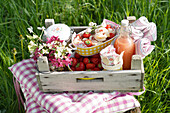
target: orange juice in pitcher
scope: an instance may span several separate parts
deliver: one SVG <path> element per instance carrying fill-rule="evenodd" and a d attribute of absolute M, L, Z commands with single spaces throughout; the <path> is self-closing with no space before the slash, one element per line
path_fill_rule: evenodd
<path fill-rule="evenodd" d="M 121 21 L 121 27 L 120 32 L 118 37 L 115 41 L 114 46 L 116 49 L 116 53 L 119 54 L 124 51 L 123 58 L 123 70 L 127 70 L 131 69 L 131 65 L 132 55 L 136 54 L 135 53 L 135 45 L 132 38 L 130 37 L 129 32 L 130 32 L 129 29 L 129 21 L 125 19 Z"/>

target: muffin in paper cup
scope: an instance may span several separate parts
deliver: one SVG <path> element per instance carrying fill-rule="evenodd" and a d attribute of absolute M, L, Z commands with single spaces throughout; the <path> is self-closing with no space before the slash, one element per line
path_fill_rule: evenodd
<path fill-rule="evenodd" d="M 113 66 L 109 65 L 111 66 L 107 65 L 105 65 L 102 61 L 102 66 L 104 69 L 105 70 L 122 70 L 123 62 L 121 62 L 118 64 Z"/>
<path fill-rule="evenodd" d="M 105 70 L 122 70 L 123 62 L 123 56 L 124 52 L 123 51 L 120 55 L 115 52 L 115 47 L 114 49 L 113 45 L 110 45 L 108 46 L 102 50 L 101 51 L 100 53 L 102 66 Z"/>

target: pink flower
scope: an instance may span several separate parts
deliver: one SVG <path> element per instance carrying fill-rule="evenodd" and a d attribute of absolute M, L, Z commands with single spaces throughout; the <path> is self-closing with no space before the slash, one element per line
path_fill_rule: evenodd
<path fill-rule="evenodd" d="M 47 38 L 47 39 L 46 43 L 49 44 L 47 43 L 51 43 L 51 39 Z"/>
<path fill-rule="evenodd" d="M 61 59 L 57 59 L 57 60 L 60 64 L 61 60 Z"/>
<path fill-rule="evenodd" d="M 63 67 L 63 63 L 61 61 L 59 64 L 59 67 Z"/>
<path fill-rule="evenodd" d="M 35 50 L 33 58 L 34 60 L 38 60 L 37 59 L 40 55 L 40 51 L 37 50 L 39 49 L 38 46 Z"/>
<path fill-rule="evenodd" d="M 71 61 L 73 61 L 69 58 L 65 59 L 67 60 L 63 60 L 63 62 L 66 66 L 71 65 Z"/>
<path fill-rule="evenodd" d="M 58 40 L 62 43 L 63 43 L 64 40 Z"/>
<path fill-rule="evenodd" d="M 52 65 L 55 66 L 57 69 L 59 66 L 57 62 Z"/>
<path fill-rule="evenodd" d="M 70 53 L 66 56 L 70 57 L 72 55 Z"/>
<path fill-rule="evenodd" d="M 58 67 L 58 63 L 56 59 L 50 59 L 51 62 L 49 63 L 53 64 L 51 65 L 57 68 Z"/>
<path fill-rule="evenodd" d="M 47 38 L 47 42 L 45 43 L 50 43 L 54 41 L 59 41 L 58 35 L 57 37 L 53 36 L 51 38 Z"/>
<path fill-rule="evenodd" d="M 53 41 L 57 41 L 61 43 L 63 43 L 64 40 L 60 40 L 57 35 L 57 37 L 55 36 L 50 37 L 52 38 L 47 38 L 46 44 L 47 42 L 47 44 L 53 42 Z"/>

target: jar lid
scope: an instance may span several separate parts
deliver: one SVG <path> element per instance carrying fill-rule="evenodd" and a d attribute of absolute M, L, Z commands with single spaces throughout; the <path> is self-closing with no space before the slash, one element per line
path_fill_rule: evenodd
<path fill-rule="evenodd" d="M 71 30 L 70 27 L 66 26 L 68 25 L 62 24 L 55 24 L 51 25 L 51 26 L 47 28 L 46 32 L 46 34 L 47 32 L 46 37 L 51 38 L 53 36 L 57 36 L 61 39 L 59 40 L 68 40 L 71 34 Z"/>
<path fill-rule="evenodd" d="M 123 19 L 121 22 L 121 25 L 124 26 L 128 26 L 129 25 L 129 21 L 127 19 Z"/>

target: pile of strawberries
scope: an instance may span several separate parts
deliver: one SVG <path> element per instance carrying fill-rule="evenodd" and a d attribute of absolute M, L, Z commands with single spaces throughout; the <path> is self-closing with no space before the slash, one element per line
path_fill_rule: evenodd
<path fill-rule="evenodd" d="M 84 57 L 80 55 L 77 53 L 76 52 L 73 58 L 72 56 L 72 63 L 71 67 L 70 67 L 72 71 L 99 71 L 103 70 L 103 68 L 101 64 L 101 59 L 99 54 L 96 54 L 92 56 L 86 57 Z"/>

